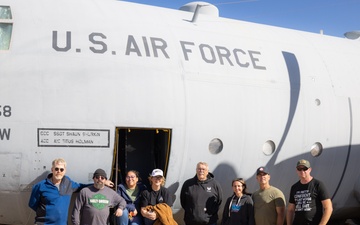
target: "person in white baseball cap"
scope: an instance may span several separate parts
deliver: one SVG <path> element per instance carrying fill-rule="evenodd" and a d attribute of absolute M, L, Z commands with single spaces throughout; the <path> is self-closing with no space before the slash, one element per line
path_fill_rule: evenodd
<path fill-rule="evenodd" d="M 163 171 L 160 169 L 154 169 L 151 174 L 151 178 L 152 177 L 160 176 L 163 177 Z"/>
<path fill-rule="evenodd" d="M 141 208 L 141 214 L 143 215 L 144 219 L 144 224 L 146 225 L 150 225 L 154 224 L 154 223 L 157 218 L 157 214 L 153 211 L 149 211 L 147 210 L 147 206 L 154 206 L 161 203 L 165 203 L 169 206 L 171 207 L 173 203 L 172 197 L 168 189 L 164 187 L 165 183 L 165 179 L 163 171 L 160 169 L 154 169 L 148 178 L 151 186 L 152 187 L 148 190 L 144 190 L 142 193 L 142 199 L 140 204 Z"/>

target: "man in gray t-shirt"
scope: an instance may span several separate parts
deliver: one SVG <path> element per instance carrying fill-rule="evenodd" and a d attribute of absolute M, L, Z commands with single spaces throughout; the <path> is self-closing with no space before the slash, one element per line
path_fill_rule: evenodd
<path fill-rule="evenodd" d="M 75 225 L 106 225 L 108 221 L 110 210 L 110 208 L 116 207 L 115 216 L 119 217 L 121 216 L 126 205 L 126 201 L 112 189 L 105 186 L 104 182 L 107 178 L 105 171 L 101 169 L 97 169 L 94 174 L 93 178 L 94 182 L 94 185 L 84 188 L 80 192 L 75 202 L 73 211 L 72 216 L 72 223 Z"/>

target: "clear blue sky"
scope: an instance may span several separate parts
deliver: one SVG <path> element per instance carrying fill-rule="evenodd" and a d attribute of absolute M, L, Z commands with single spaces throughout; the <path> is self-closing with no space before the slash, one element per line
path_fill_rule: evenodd
<path fill-rule="evenodd" d="M 344 33 L 349 31 L 360 30 L 360 0 L 238 0 L 202 0 L 206 2 L 213 4 L 217 6 L 221 17 L 234 19 L 264 24 L 299 30 L 317 33 L 323 30 L 324 34 L 333 36 L 342 37 Z M 192 1 L 180 0 L 125 0 L 127 1 L 169 8 L 176 9 Z"/>

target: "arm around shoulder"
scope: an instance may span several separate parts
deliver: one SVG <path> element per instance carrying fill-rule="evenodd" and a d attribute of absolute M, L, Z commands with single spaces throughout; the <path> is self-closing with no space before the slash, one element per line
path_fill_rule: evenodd
<path fill-rule="evenodd" d="M 105 185 L 111 188 L 114 187 L 114 183 L 110 180 L 106 180 L 105 183 Z"/>

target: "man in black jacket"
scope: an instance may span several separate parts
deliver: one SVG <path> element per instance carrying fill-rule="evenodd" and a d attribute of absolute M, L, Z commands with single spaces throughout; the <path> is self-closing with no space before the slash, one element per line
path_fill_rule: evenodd
<path fill-rule="evenodd" d="M 180 198 L 181 204 L 185 211 L 184 220 L 186 225 L 215 225 L 218 219 L 218 211 L 222 201 L 222 190 L 220 185 L 214 178 L 213 174 L 209 173 L 209 168 L 207 162 L 198 162 L 196 169 L 196 175 L 184 182 L 183 186 L 182 186 Z"/>

